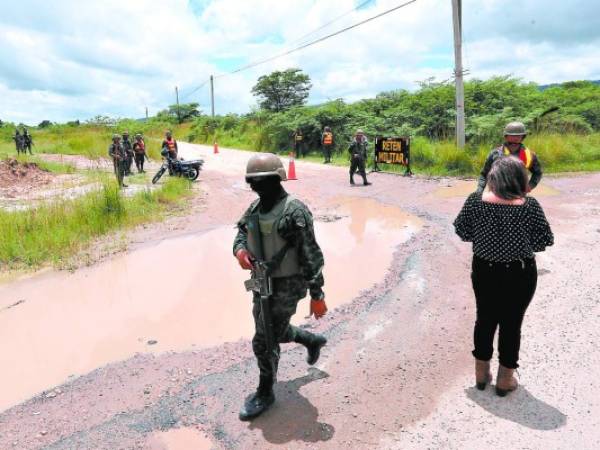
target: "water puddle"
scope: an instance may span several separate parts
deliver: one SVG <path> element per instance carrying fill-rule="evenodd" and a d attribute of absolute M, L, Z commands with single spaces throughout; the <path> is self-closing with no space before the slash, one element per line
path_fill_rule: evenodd
<path fill-rule="evenodd" d="M 466 197 L 477 189 L 477 182 L 474 180 L 453 180 L 448 182 L 446 186 L 440 187 L 433 192 L 433 195 L 438 198 L 443 198 Z M 555 196 L 560 194 L 560 191 L 542 182 L 542 183 L 537 186 L 531 194 L 535 197 Z"/>
<path fill-rule="evenodd" d="M 211 440 L 203 433 L 191 428 L 182 428 L 178 429 L 173 429 L 163 432 L 158 432 L 151 436 L 144 446 L 144 450 L 209 450 L 213 448 Z"/>
<path fill-rule="evenodd" d="M 243 282 L 249 275 L 240 269 L 230 251 L 235 232 L 234 227 L 222 227 L 203 234 L 165 240 L 72 273 L 50 271 L 0 285 L 0 364 L 3 381 L 0 385 L 0 411 L 67 380 L 70 375 L 84 374 L 109 362 L 128 358 L 137 352 L 178 351 L 214 345 L 252 336 L 251 297 L 244 291 Z M 382 279 L 391 262 L 394 248 L 419 230 L 420 220 L 398 209 L 367 199 L 340 199 L 324 214 L 332 220 L 315 221 L 317 237 L 325 255 L 325 290 L 330 310 L 352 300 L 361 290 L 369 288 Z M 308 312 L 307 300 L 301 302 L 294 322 L 301 323 Z M 18 302 L 18 306 L 4 308 Z"/>

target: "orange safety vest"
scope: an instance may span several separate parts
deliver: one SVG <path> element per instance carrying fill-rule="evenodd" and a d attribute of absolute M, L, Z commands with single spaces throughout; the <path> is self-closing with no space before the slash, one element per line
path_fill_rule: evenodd
<path fill-rule="evenodd" d="M 175 151 L 175 140 L 171 138 L 171 140 L 166 139 L 165 141 L 167 144 L 168 150 L 171 152 Z"/>
<path fill-rule="evenodd" d="M 520 150 L 519 151 L 519 158 L 523 163 L 527 169 L 530 169 L 533 161 L 533 152 L 525 146 L 521 146 Z M 511 155 L 511 153 L 509 149 L 505 146 L 503 148 L 503 152 L 505 156 Z"/>
<path fill-rule="evenodd" d="M 331 132 L 325 132 L 323 138 L 323 144 L 327 145 L 331 145 L 333 142 L 333 136 Z"/>

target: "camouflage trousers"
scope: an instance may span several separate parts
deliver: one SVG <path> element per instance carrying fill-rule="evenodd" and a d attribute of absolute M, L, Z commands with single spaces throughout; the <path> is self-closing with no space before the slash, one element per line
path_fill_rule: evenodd
<path fill-rule="evenodd" d="M 253 314 L 255 325 L 255 334 L 252 340 L 252 346 L 257 362 L 261 377 L 266 377 L 270 379 L 274 382 L 276 377 L 274 371 L 278 366 L 280 354 L 280 344 L 285 343 L 294 342 L 299 332 L 297 327 L 290 324 L 290 319 L 295 313 L 299 301 L 298 297 L 284 297 L 274 296 L 270 299 L 271 313 L 274 343 L 274 349 L 273 353 L 270 357 L 266 353 L 265 332 L 262 320 L 260 303 L 259 298 L 255 295 L 253 303 Z"/>

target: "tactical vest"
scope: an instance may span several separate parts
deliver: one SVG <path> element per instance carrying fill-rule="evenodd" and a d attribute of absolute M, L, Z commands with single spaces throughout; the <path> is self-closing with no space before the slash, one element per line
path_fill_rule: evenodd
<path fill-rule="evenodd" d="M 287 241 L 282 238 L 278 232 L 279 221 L 284 217 L 285 212 L 290 202 L 294 199 L 290 194 L 273 207 L 272 210 L 266 213 L 261 213 L 258 209 L 252 214 L 258 214 L 263 247 L 262 252 L 266 262 L 271 262 L 278 258 L 280 261 L 279 265 L 275 263 L 276 268 L 269 274 L 273 278 L 286 277 L 301 274 L 297 251 L 294 247 L 289 245 Z M 259 254 L 256 243 L 251 234 L 248 234 L 248 250 L 253 254 Z"/>
<path fill-rule="evenodd" d="M 295 134 L 295 141 L 297 141 L 298 142 L 303 140 L 303 135 L 301 134 Z"/>
<path fill-rule="evenodd" d="M 323 140 L 323 144 L 327 145 L 331 145 L 333 142 L 333 136 L 331 132 L 325 132 L 324 135 Z"/>
<path fill-rule="evenodd" d="M 531 151 L 531 150 L 524 146 L 521 146 L 518 157 L 523 163 L 527 169 L 530 169 L 533 161 L 533 155 Z M 509 149 L 505 146 L 503 146 L 503 154 L 507 156 L 511 155 L 511 153 Z"/>

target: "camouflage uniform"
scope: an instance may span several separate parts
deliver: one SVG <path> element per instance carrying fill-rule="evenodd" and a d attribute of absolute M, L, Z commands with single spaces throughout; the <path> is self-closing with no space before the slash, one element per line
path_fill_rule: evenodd
<path fill-rule="evenodd" d="M 121 143 L 112 141 L 114 142 L 109 146 L 108 151 L 109 156 L 111 157 L 113 161 L 114 169 L 118 184 L 121 187 L 127 186 L 123 182 L 124 175 L 126 167 L 127 161 L 126 162 L 127 155 Z"/>
<path fill-rule="evenodd" d="M 505 149 L 509 149 L 503 145 L 492 150 L 488 156 L 481 171 L 478 181 L 478 185 L 477 192 L 483 192 L 487 183 L 487 176 L 494 162 L 499 158 L 505 156 Z M 532 152 L 532 158 L 531 165 L 528 169 L 532 174 L 529 183 L 529 188 L 534 189 L 542 178 L 542 168 L 536 154 Z M 510 152 L 510 155 L 519 158 L 519 154 L 520 150 L 526 148 L 522 143 L 521 146 L 513 152 Z"/>
<path fill-rule="evenodd" d="M 286 206 L 282 217 L 279 221 L 277 231 L 282 238 L 293 245 L 297 252 L 302 274 L 279 278 L 273 278 L 273 294 L 271 298 L 271 309 L 273 328 L 273 334 L 276 344 L 276 357 L 275 366 L 277 366 L 280 352 L 278 343 L 298 342 L 309 333 L 304 330 L 290 324 L 290 319 L 295 313 L 298 302 L 306 296 L 308 290 L 312 298 L 324 298 L 322 287 L 324 283 L 322 271 L 324 263 L 323 254 L 315 238 L 312 215 L 307 206 L 297 199 L 293 199 Z M 257 359 L 261 377 L 268 377 L 274 379 L 275 375 L 269 360 L 265 355 L 265 341 L 263 325 L 259 317 L 260 312 L 259 297 L 255 292 L 253 300 L 253 313 L 255 324 L 255 334 L 252 341 L 253 351 Z M 233 245 L 234 255 L 239 249 L 248 249 L 248 239 L 246 226 L 248 217 L 260 208 L 260 199 L 256 199 L 247 210 L 237 224 L 238 232 Z M 286 202 L 288 195 L 283 189 L 281 195 L 274 208 L 281 202 Z"/>
<path fill-rule="evenodd" d="M 17 129 L 13 138 L 15 142 L 17 154 L 18 154 L 23 150 L 24 152 L 24 143 L 23 138 L 19 131 Z"/>
<path fill-rule="evenodd" d="M 26 153 L 26 148 L 29 152 L 31 156 L 32 153 L 32 147 L 33 141 L 31 136 L 28 132 L 27 129 L 24 129 L 22 138 L 23 144 L 22 148 L 23 148 L 24 153 Z"/>
<path fill-rule="evenodd" d="M 126 158 L 124 161 L 125 175 L 131 175 L 131 169 L 133 162 L 134 154 L 133 147 L 128 135 L 123 135 L 122 144 L 123 148 L 125 152 Z"/>
<path fill-rule="evenodd" d="M 350 183 L 355 184 L 353 179 L 355 172 L 359 173 L 363 179 L 363 184 L 367 185 L 371 183 L 367 182 L 365 167 L 368 155 L 367 154 L 368 141 L 364 135 L 363 139 L 360 143 L 356 138 L 353 138 L 348 150 L 351 155 L 351 161 L 349 175 L 350 173 Z"/>

